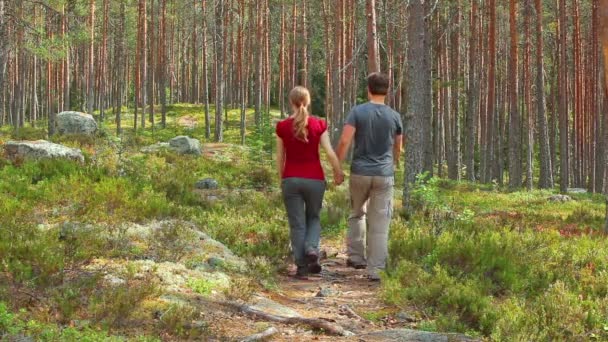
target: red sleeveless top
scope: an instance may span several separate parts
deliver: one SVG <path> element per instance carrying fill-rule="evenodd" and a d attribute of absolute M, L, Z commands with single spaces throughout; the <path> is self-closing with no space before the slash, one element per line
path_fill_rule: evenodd
<path fill-rule="evenodd" d="M 282 179 L 294 177 L 321 180 L 325 180 L 323 169 L 320 162 L 319 147 L 322 134 L 327 130 L 327 125 L 326 121 L 309 115 L 307 130 L 308 128 L 308 142 L 300 140 L 296 137 L 293 125 L 293 119 L 289 118 L 279 122 L 276 127 L 276 134 L 282 139 L 285 151 L 285 167 Z"/>

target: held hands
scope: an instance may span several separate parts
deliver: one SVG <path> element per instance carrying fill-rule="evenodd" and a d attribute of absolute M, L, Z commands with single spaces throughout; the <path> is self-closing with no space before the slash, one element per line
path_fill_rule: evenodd
<path fill-rule="evenodd" d="M 341 170 L 336 170 L 338 171 L 334 171 L 334 182 L 336 186 L 337 186 L 341 185 L 344 181 L 345 175 L 343 171 Z"/>

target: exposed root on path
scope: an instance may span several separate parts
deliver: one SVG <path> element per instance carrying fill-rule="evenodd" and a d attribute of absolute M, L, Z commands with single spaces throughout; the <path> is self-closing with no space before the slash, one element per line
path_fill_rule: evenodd
<path fill-rule="evenodd" d="M 306 325 L 314 329 L 319 329 L 333 335 L 344 336 L 355 336 L 353 332 L 349 331 L 338 325 L 322 319 L 318 319 L 299 317 L 289 317 L 270 314 L 255 309 L 250 306 L 233 302 L 223 302 L 222 304 L 231 307 L 248 315 L 261 318 L 261 319 L 290 325 L 300 325 L 298 324 Z"/>
<path fill-rule="evenodd" d="M 275 327 L 271 327 L 266 330 L 260 333 L 252 335 L 241 340 L 241 342 L 253 342 L 263 340 L 273 336 L 274 335 L 278 334 L 279 332 Z"/>

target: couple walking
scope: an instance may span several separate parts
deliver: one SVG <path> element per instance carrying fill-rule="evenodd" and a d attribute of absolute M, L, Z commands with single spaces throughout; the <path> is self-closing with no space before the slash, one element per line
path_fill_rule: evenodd
<path fill-rule="evenodd" d="M 385 268 L 388 255 L 388 235 L 393 203 L 394 168 L 399 162 L 402 140 L 402 124 L 399 114 L 384 104 L 389 85 L 389 77 L 380 73 L 372 73 L 367 78 L 369 102 L 354 107 L 349 114 L 336 152 L 332 149 L 326 121 L 310 116 L 307 109 L 310 103 L 310 94 L 306 88 L 296 87 L 288 95 L 293 112 L 291 116 L 277 124 L 277 168 L 282 181 L 281 186 L 290 228 L 291 244 L 297 269 L 295 277 L 306 278 L 309 273 L 321 273 L 321 267 L 319 263 L 320 215 L 326 184 L 319 151 L 322 146 L 333 169 L 334 182 L 338 185 L 344 182 L 344 174 L 341 165 L 354 138 L 354 151 L 349 182 L 351 209 L 347 242 L 348 266 L 358 269 L 367 268 L 369 280 L 380 281 L 379 272 Z"/>

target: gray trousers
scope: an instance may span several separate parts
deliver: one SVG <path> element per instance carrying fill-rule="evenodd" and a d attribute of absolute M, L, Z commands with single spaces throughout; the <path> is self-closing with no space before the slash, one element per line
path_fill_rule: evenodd
<path fill-rule="evenodd" d="M 354 263 L 361 264 L 367 263 L 367 268 L 370 275 L 377 276 L 377 272 L 385 268 L 388 255 L 388 241 L 389 227 L 392 216 L 394 177 L 361 176 L 352 174 L 350 180 L 351 213 L 349 217 L 349 230 L 347 238 L 347 251 L 349 259 Z"/>
<path fill-rule="evenodd" d="M 288 216 L 290 228 L 291 245 L 296 265 L 299 267 L 307 267 L 305 257 L 306 253 L 312 251 L 318 252 L 321 228 L 320 221 L 320 213 L 326 186 L 325 181 L 300 178 L 285 178 L 281 184 L 284 202 Z"/>

